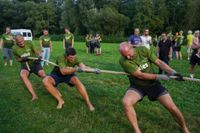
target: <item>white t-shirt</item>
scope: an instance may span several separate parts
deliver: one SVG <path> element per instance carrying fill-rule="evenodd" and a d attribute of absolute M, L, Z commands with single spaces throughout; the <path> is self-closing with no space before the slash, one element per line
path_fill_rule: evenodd
<path fill-rule="evenodd" d="M 152 37 L 150 36 L 146 36 L 142 35 L 141 38 L 142 42 L 142 46 L 144 46 L 149 49 L 150 49 L 150 45 L 152 42 Z"/>

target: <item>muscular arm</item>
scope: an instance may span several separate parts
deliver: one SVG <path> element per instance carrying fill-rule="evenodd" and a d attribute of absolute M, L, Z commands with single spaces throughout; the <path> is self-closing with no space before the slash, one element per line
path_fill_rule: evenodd
<path fill-rule="evenodd" d="M 156 61 L 154 63 L 160 68 L 164 71 L 168 73 L 169 74 L 173 74 L 174 70 L 165 63 L 159 59 L 156 59 Z"/>
<path fill-rule="evenodd" d="M 144 73 L 139 70 L 135 71 L 132 75 L 133 75 L 138 78 L 140 79 L 147 80 L 156 80 L 157 76 L 156 74 L 146 73 Z"/>
<path fill-rule="evenodd" d="M 72 67 L 63 67 L 59 69 L 61 70 L 60 71 L 62 75 L 68 75 L 72 74 L 76 72 L 76 68 Z"/>

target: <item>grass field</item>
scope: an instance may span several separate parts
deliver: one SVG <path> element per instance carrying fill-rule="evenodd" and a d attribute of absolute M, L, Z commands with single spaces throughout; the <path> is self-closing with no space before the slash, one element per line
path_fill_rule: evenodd
<path fill-rule="evenodd" d="M 31 96 L 20 80 L 19 75 L 19 71 L 20 67 L 19 63 L 15 62 L 13 67 L 4 67 L 2 61 L 0 63 L 0 133 L 128 133 L 132 132 L 131 126 L 125 116 L 121 102 L 121 100 L 129 84 L 127 77 L 122 75 L 116 75 L 100 74 L 100 75 L 80 73 L 78 76 L 86 87 L 90 98 L 96 109 L 95 112 L 90 112 L 82 98 L 74 88 L 70 88 L 63 84 L 58 87 L 63 96 L 65 103 L 62 110 L 57 110 L 56 108 L 57 102 L 46 90 L 43 86 L 41 80 L 36 75 L 31 75 L 30 78 L 39 98 L 36 102 L 30 102 Z M 200 83 L 170 81 L 166 81 L 162 83 L 167 87 L 175 102 L 183 113 L 191 133 L 200 133 Z M 146 97 L 144 100 L 136 105 L 137 114 L 140 127 L 143 133 L 181 133 L 180 129 L 171 116 L 158 102 L 150 102 Z M 97 56 L 85 53 L 85 43 L 76 43 L 75 46 L 78 52 L 78 56 L 86 65 L 103 69 L 118 71 L 123 71 L 118 63 L 119 56 L 118 49 L 118 44 L 102 44 L 103 56 Z M 189 65 L 187 60 L 181 61 L 172 61 L 170 65 L 185 76 L 188 76 L 188 69 Z M 61 55 L 63 51 L 61 46 L 61 42 L 54 42 L 53 48 L 53 52 L 51 56 L 51 61 L 55 60 L 56 56 Z M 49 74 L 53 66 L 49 66 L 44 68 L 47 74 Z M 196 77 L 200 79 L 200 70 L 198 66 Z M 39 45 L 38 41 L 35 41 L 35 44 Z M 185 49 L 182 50 L 186 53 Z"/>

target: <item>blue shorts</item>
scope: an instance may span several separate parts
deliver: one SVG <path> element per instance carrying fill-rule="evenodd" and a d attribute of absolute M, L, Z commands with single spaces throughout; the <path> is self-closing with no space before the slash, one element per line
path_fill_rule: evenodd
<path fill-rule="evenodd" d="M 75 86 L 73 85 L 75 84 L 70 83 L 70 81 L 72 77 L 76 77 L 76 75 L 74 74 L 67 75 L 61 76 L 55 73 L 52 73 L 48 76 L 50 76 L 54 79 L 55 83 L 55 87 L 56 86 L 61 83 L 65 83 L 69 85 L 71 87 Z"/>

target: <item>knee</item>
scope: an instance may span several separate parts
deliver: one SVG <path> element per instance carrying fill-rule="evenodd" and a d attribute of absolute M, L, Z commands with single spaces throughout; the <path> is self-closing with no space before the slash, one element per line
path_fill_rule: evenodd
<path fill-rule="evenodd" d="M 80 81 L 77 77 L 72 77 L 70 81 L 71 83 L 75 85 L 81 82 Z"/>
<path fill-rule="evenodd" d="M 49 77 L 45 77 L 42 81 L 45 87 L 46 86 L 47 86 L 51 84 Z"/>
<path fill-rule="evenodd" d="M 22 71 L 20 74 L 20 77 L 23 79 L 28 77 L 26 73 Z"/>
<path fill-rule="evenodd" d="M 122 103 L 124 107 L 126 110 L 130 108 L 132 108 L 133 104 L 131 102 L 128 98 L 123 98 L 122 101 Z"/>

